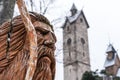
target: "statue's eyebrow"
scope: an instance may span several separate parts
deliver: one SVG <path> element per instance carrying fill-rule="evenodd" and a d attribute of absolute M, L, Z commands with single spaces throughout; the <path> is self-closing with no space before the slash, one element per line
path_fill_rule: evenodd
<path fill-rule="evenodd" d="M 48 25 L 42 22 L 37 21 L 33 23 L 34 27 L 38 30 L 44 32 L 42 33 L 46 32 L 45 33 L 49 32 L 53 33 L 53 31 L 51 27 L 51 26 Z"/>

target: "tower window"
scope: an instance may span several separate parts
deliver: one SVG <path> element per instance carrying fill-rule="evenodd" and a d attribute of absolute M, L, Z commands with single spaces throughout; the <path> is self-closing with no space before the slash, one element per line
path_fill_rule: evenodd
<path fill-rule="evenodd" d="M 74 30 L 76 31 L 76 26 L 74 26 Z"/>
<path fill-rule="evenodd" d="M 83 51 L 83 56 L 85 56 L 85 53 Z"/>
<path fill-rule="evenodd" d="M 110 60 L 114 59 L 114 53 L 110 52 L 109 52 L 107 56 L 107 59 Z"/>
<path fill-rule="evenodd" d="M 67 45 L 71 45 L 71 39 L 70 37 L 67 41 Z"/>
<path fill-rule="evenodd" d="M 69 31 L 70 30 L 68 25 L 67 27 L 67 31 Z"/>
<path fill-rule="evenodd" d="M 70 33 L 71 31 L 71 30 L 70 26 L 67 26 L 67 32 Z"/>
<path fill-rule="evenodd" d="M 83 20 L 84 19 L 80 18 L 80 22 L 83 22 Z"/>
<path fill-rule="evenodd" d="M 84 46 L 85 42 L 85 41 L 82 37 L 81 39 L 81 42 Z"/>

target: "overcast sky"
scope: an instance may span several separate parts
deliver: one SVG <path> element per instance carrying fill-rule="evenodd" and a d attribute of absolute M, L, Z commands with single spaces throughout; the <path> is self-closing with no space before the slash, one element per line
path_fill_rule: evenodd
<path fill-rule="evenodd" d="M 90 56 L 91 60 L 91 69 L 93 70 L 98 69 L 102 69 L 103 67 L 106 55 L 105 50 L 106 52 L 107 45 L 108 47 L 109 42 L 112 43 L 116 50 L 117 50 L 118 54 L 120 54 L 120 35 L 119 37 L 120 33 L 120 10 L 119 12 L 120 4 L 119 5 L 120 1 L 120 0 L 91 0 L 87 0 L 85 4 L 84 11 L 87 18 L 88 22 L 90 26 L 89 31 L 88 29 L 89 41 Z"/>
<path fill-rule="evenodd" d="M 53 4 L 51 6 L 50 4 L 50 9 L 45 16 L 47 16 L 48 19 L 52 21 L 53 19 L 62 18 L 60 22 L 55 26 L 60 27 L 61 27 L 61 25 L 64 21 L 64 17 L 69 15 L 69 10 L 74 2 L 76 6 L 78 10 L 84 9 L 83 10 L 87 19 L 88 23 L 90 27 L 88 30 L 89 44 L 90 59 L 91 65 L 91 70 L 92 70 L 96 71 L 94 70 L 98 69 L 100 70 L 104 68 L 104 63 L 106 55 L 106 53 L 105 52 L 109 43 L 112 43 L 116 50 L 117 50 L 118 54 L 120 54 L 120 19 L 120 0 L 55 0 Z M 62 62 L 62 56 L 61 54 L 56 57 L 57 61 L 57 73 L 56 80 L 63 80 L 63 70 L 62 66 L 63 66 L 61 62 Z M 61 50 L 62 38 L 62 30 L 58 28 L 54 28 L 56 29 L 56 35 L 58 39 L 57 48 L 60 48 Z M 37 2 L 33 4 L 35 5 L 34 6 L 38 7 L 38 8 L 35 8 L 34 11 L 39 12 L 39 5 L 38 2 L 40 0 L 34 0 Z M 30 8 L 29 6 L 28 8 Z M 61 51 L 60 53 L 62 53 Z M 17 11 L 16 12 L 17 14 Z"/>
<path fill-rule="evenodd" d="M 73 2 L 75 3 L 78 10 L 81 10 L 83 8 L 85 15 L 90 26 L 89 30 L 88 28 L 89 45 L 90 56 L 91 68 L 94 72 L 97 68 L 98 69 L 100 70 L 104 68 L 104 65 L 106 54 L 105 52 L 109 43 L 112 43 L 115 49 L 117 50 L 118 54 L 120 54 L 120 8 L 120 0 L 73 0 L 66 0 L 65 2 L 61 0 L 60 1 L 58 4 L 61 2 L 62 4 L 60 5 L 64 5 L 64 9 L 65 7 L 66 9 L 66 13 L 69 11 L 69 7 L 70 9 Z M 55 79 L 58 80 L 62 80 L 60 79 Z M 65 6 L 69 6 L 67 8 Z"/>

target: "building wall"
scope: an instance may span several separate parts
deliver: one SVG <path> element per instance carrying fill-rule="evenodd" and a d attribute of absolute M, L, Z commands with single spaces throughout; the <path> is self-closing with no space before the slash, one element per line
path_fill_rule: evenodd
<path fill-rule="evenodd" d="M 116 55 L 115 63 L 114 68 L 114 75 L 116 75 L 118 71 L 118 70 L 120 67 L 120 61 L 118 55 Z"/>
<path fill-rule="evenodd" d="M 114 67 L 115 66 L 108 66 L 110 67 L 106 67 L 106 73 L 109 75 L 114 75 L 114 69 L 113 71 Z"/>
<path fill-rule="evenodd" d="M 75 49 L 74 45 L 75 47 L 74 40 L 74 25 L 69 23 L 67 23 L 65 28 L 63 32 L 63 47 L 64 59 L 64 63 L 67 64 L 72 62 L 76 60 L 76 56 L 74 51 Z M 71 42 L 67 41 L 70 40 L 71 40 Z M 69 28 L 69 29 L 68 30 L 68 28 Z M 69 42 L 69 43 L 68 44 L 68 42 Z"/>
<path fill-rule="evenodd" d="M 76 46 L 78 52 L 77 55 L 77 60 L 80 61 L 78 60 L 83 61 L 83 63 L 90 64 L 89 54 L 89 50 L 88 45 L 89 45 L 88 41 L 88 37 L 87 26 L 84 19 L 82 15 L 80 15 L 76 23 L 76 27 L 77 25 L 76 30 L 76 39 L 77 45 L 76 43 L 77 48 Z M 82 20 L 82 21 L 81 22 L 81 20 Z"/>
<path fill-rule="evenodd" d="M 89 55 L 88 40 L 87 25 L 85 23 L 84 19 L 82 15 L 80 15 L 77 20 L 78 21 L 76 21 L 72 23 L 67 22 L 66 25 L 63 30 L 63 45 L 64 61 L 64 80 L 81 80 L 82 76 L 82 75 L 85 71 L 89 71 L 90 69 L 90 62 Z"/>
<path fill-rule="evenodd" d="M 70 66 L 65 66 L 64 69 L 64 80 L 81 80 L 82 76 L 85 71 L 89 71 L 90 69 L 90 67 L 85 65 L 81 63 L 73 62 L 75 63 L 68 65 Z"/>

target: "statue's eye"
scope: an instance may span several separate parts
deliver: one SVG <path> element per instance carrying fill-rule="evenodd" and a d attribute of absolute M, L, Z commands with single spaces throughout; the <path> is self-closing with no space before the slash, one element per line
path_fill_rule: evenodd
<path fill-rule="evenodd" d="M 36 27 L 37 32 L 38 30 L 42 35 L 43 33 L 43 35 L 48 33 L 49 31 L 41 27 Z"/>
<path fill-rule="evenodd" d="M 49 26 L 47 24 L 36 21 L 36 22 L 33 23 L 34 26 L 36 30 L 40 31 L 42 34 L 45 34 L 49 32 Z"/>

